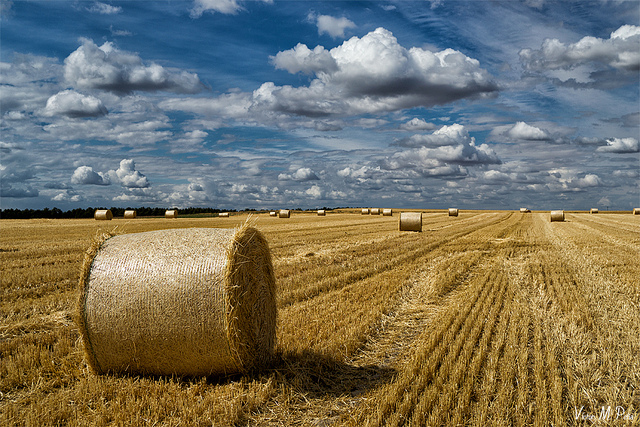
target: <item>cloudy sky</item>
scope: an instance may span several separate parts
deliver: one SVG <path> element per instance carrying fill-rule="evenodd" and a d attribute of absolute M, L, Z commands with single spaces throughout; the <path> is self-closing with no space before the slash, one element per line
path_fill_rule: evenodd
<path fill-rule="evenodd" d="M 634 0 L 562 1 L 541 0 L 483 1 L 284 1 L 202 0 L 180 1 L 1 1 L 0 101 L 1 208 L 128 206 L 250 208 L 364 206 L 425 208 L 588 209 L 592 207 L 627 210 L 640 205 L 640 88 L 640 2 Z"/>

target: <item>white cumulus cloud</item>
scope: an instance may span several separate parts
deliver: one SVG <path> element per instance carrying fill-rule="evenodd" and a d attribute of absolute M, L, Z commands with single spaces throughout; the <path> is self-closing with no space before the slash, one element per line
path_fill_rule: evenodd
<path fill-rule="evenodd" d="M 111 183 L 109 176 L 99 172 L 95 172 L 92 167 L 88 166 L 79 166 L 74 172 L 71 178 L 71 184 L 90 185 L 110 185 Z"/>
<path fill-rule="evenodd" d="M 107 110 L 100 99 L 88 95 L 84 95 L 72 90 L 64 90 L 50 97 L 47 101 L 45 109 L 45 115 L 50 116 L 61 115 L 73 118 L 94 117 L 102 116 L 107 114 Z"/>
<path fill-rule="evenodd" d="M 595 151 L 605 152 L 618 153 L 636 153 L 640 151 L 639 145 L 639 141 L 634 138 L 612 138 L 607 140 L 607 145 L 599 147 Z"/>
<path fill-rule="evenodd" d="M 236 14 L 244 9 L 240 2 L 236 0 L 195 0 L 190 13 L 191 18 L 200 18 L 204 12 L 228 14 L 232 15 Z M 271 4 L 274 0 L 262 0 L 263 2 Z"/>
<path fill-rule="evenodd" d="M 316 17 L 316 22 L 318 29 L 318 35 L 327 34 L 333 38 L 341 37 L 345 37 L 345 30 L 349 29 L 356 28 L 355 23 L 345 17 L 338 18 L 327 15 L 320 15 Z"/>
<path fill-rule="evenodd" d="M 301 182 L 306 181 L 319 180 L 318 176 L 309 168 L 305 167 L 301 167 L 303 168 L 298 168 L 295 172 L 291 174 L 287 174 L 283 173 L 279 174 L 278 179 L 282 181 L 292 180 Z"/>
<path fill-rule="evenodd" d="M 91 40 L 83 39 L 81 46 L 64 60 L 64 74 L 66 81 L 80 88 L 109 90 L 118 93 L 130 93 L 134 91 L 166 91 L 178 93 L 196 93 L 202 90 L 203 86 L 196 74 L 183 71 L 168 69 L 155 63 L 145 64 L 137 54 L 117 49 L 110 41 L 98 46 Z"/>
<path fill-rule="evenodd" d="M 535 71 L 573 68 L 579 65 L 591 62 L 596 62 L 612 67 L 637 72 L 640 68 L 640 26 L 624 25 L 617 30 L 612 32 L 609 39 L 604 39 L 588 36 L 575 43 L 566 45 L 557 39 L 545 39 L 540 49 L 536 50 L 530 49 L 522 49 L 519 54 L 522 62 L 526 69 Z"/>
<path fill-rule="evenodd" d="M 114 171 L 109 171 L 109 176 L 114 177 L 120 182 L 123 187 L 132 188 L 146 188 L 151 185 L 145 175 L 141 174 L 138 170 L 135 169 L 135 162 L 131 159 L 123 159 L 120 163 L 119 168 Z"/>

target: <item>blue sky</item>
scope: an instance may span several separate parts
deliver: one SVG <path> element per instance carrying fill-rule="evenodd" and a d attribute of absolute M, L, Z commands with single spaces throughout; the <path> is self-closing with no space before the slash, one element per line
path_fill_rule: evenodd
<path fill-rule="evenodd" d="M 608 0 L 585 2 L 539 0 L 505 1 L 252 1 L 230 0 L 157 1 L 2 1 L 0 45 L 0 171 L 2 208 L 129 206 L 249 208 L 371 206 L 404 208 L 543 209 L 630 209 L 640 205 L 640 2 Z"/>

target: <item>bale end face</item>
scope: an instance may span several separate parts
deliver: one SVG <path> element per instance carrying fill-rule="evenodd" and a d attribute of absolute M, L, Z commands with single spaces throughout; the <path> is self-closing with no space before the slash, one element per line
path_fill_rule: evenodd
<path fill-rule="evenodd" d="M 264 366 L 271 360 L 275 343 L 276 306 L 275 301 L 275 279 L 268 245 L 264 237 L 258 230 L 246 225 L 237 230 L 221 229 L 179 229 L 120 235 L 96 243 L 87 254 L 82 272 L 76 316 L 88 364 L 95 373 L 121 373 L 198 376 L 244 372 Z"/>
<path fill-rule="evenodd" d="M 413 231 L 422 232 L 422 212 L 401 212 L 399 219 L 399 231 Z"/>

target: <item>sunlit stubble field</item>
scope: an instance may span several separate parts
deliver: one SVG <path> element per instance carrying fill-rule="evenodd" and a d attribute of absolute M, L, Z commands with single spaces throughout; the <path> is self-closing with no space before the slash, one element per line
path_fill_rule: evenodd
<path fill-rule="evenodd" d="M 277 357 L 271 368 L 248 375 L 217 378 L 94 376 L 83 362 L 78 330 L 72 320 L 80 268 L 86 248 L 99 231 L 129 233 L 175 227 L 234 227 L 245 221 L 246 216 L 198 219 L 74 220 L 1 220 L 0 257 L 2 264 L 0 315 L 0 425 L 267 425 L 348 425 L 485 426 L 640 425 L 640 217 L 627 214 L 567 214 L 566 222 L 549 222 L 549 213 L 463 212 L 456 218 L 441 212 L 423 213 L 423 233 L 398 232 L 397 213 L 392 217 L 329 213 L 326 217 L 295 213 L 288 220 L 259 215 L 256 224 L 269 240 L 277 282 Z"/>

